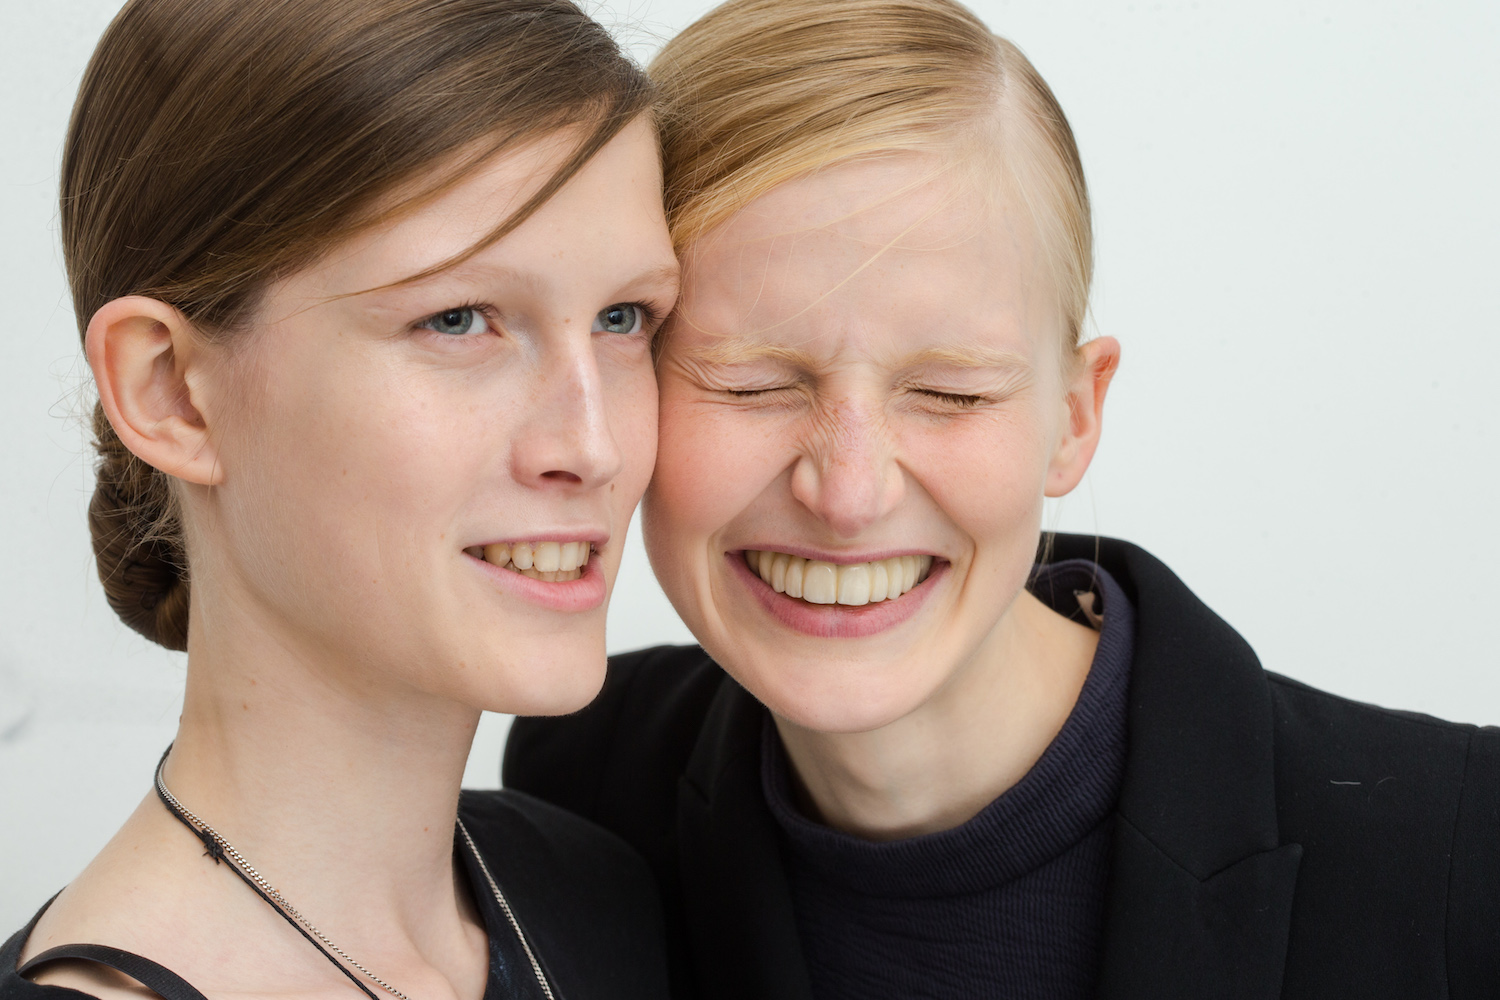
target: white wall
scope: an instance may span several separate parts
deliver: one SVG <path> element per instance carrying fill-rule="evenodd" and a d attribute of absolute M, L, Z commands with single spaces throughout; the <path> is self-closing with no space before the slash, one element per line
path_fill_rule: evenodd
<path fill-rule="evenodd" d="M 1357 698 L 1473 721 L 1500 721 L 1500 682 L 1493 633 L 1500 618 L 1500 531 L 1494 515 L 1500 440 L 1494 389 L 1500 363 L 1494 270 L 1500 265 L 1500 5 L 1488 0 L 1396 4 L 1381 0 L 1262 0 L 1258 3 L 976 0 L 992 27 L 1018 41 L 1052 84 L 1077 130 L 1095 199 L 1100 263 L 1095 325 L 1125 343 L 1125 363 L 1111 398 L 1108 435 L 1088 482 L 1056 513 L 1058 527 L 1125 536 L 1151 547 L 1248 638 L 1271 668 Z M 173 732 L 183 668 L 180 657 L 152 648 L 114 620 L 94 579 L 83 515 L 89 492 L 76 335 L 56 246 L 55 173 L 67 111 L 87 56 L 119 0 L 4 0 L 0 32 L 0 417 L 7 431 L 0 496 L 0 938 L 78 870 L 147 789 L 151 765 Z M 610 620 L 612 649 L 686 638 L 633 541 Z M 682 0 L 616 0 L 599 14 L 623 25 L 642 53 L 710 5 Z M 487 719 L 468 774 L 473 784 L 493 784 L 505 719 Z"/>

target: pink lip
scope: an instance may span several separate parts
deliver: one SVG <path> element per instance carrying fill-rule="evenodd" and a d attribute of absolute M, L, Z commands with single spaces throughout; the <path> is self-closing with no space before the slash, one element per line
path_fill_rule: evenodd
<path fill-rule="evenodd" d="M 537 605 L 554 610 L 573 613 L 595 610 L 605 602 L 606 590 L 601 561 L 597 554 L 591 555 L 579 579 L 573 581 L 549 582 L 533 579 L 513 570 L 497 566 L 464 553 L 464 557 L 472 562 L 501 589 Z"/>
<path fill-rule="evenodd" d="M 748 568 L 741 551 L 725 554 L 733 573 L 740 579 L 766 611 L 781 624 L 797 632 L 820 638 L 857 638 L 877 634 L 900 625 L 919 611 L 939 580 L 947 574 L 950 565 L 945 561 L 935 562 L 927 578 L 900 598 L 862 606 L 816 605 L 778 593 Z"/>

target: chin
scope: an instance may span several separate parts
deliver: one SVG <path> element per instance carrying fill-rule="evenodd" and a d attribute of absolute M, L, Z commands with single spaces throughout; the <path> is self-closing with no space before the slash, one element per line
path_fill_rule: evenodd
<path fill-rule="evenodd" d="M 513 660 L 503 669 L 505 684 L 496 686 L 483 708 L 488 711 L 525 716 L 553 716 L 570 714 L 585 708 L 599 693 L 606 677 L 606 661 L 601 640 L 597 648 L 579 649 L 575 656 L 561 655 L 556 649 L 529 659 Z"/>
<path fill-rule="evenodd" d="M 818 675 L 815 680 L 783 676 L 771 678 L 736 675 L 739 681 L 777 716 L 803 729 L 830 734 L 849 734 L 878 730 L 907 716 L 928 700 L 934 687 L 911 677 L 871 678 L 867 671 L 854 667 L 828 675 L 827 664 L 812 667 Z"/>

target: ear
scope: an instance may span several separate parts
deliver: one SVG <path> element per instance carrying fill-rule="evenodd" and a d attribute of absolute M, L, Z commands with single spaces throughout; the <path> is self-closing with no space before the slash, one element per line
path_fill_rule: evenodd
<path fill-rule="evenodd" d="M 1079 483 L 1091 462 L 1098 445 L 1102 428 L 1102 415 L 1106 394 L 1120 361 L 1121 347 L 1114 337 L 1100 337 L 1080 347 L 1081 358 L 1067 387 L 1067 422 L 1049 466 L 1045 489 L 1046 497 L 1059 497 L 1071 492 Z"/>
<path fill-rule="evenodd" d="M 216 485 L 222 481 L 222 473 L 194 387 L 204 363 L 201 340 L 186 318 L 172 306 L 148 297 L 129 296 L 110 301 L 92 317 L 85 336 L 85 352 L 97 386 L 103 410 L 124 445 L 144 462 L 185 482 L 201 485 Z"/>

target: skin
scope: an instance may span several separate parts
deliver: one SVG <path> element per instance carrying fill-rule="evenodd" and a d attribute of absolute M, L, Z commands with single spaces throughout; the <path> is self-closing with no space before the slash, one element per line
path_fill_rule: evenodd
<path fill-rule="evenodd" d="M 771 190 L 700 241 L 685 255 L 682 305 L 664 335 L 659 368 L 661 434 L 657 469 L 643 509 L 648 552 L 666 593 L 706 650 L 770 710 L 789 754 L 804 810 L 835 828 L 876 840 L 905 837 L 958 826 L 1025 775 L 1058 732 L 1076 700 L 1095 650 L 1097 634 L 1052 612 L 1023 589 L 1038 543 L 1044 497 L 1065 495 L 1081 480 L 1098 443 L 1105 395 L 1120 354 L 1113 338 L 1095 339 L 1065 362 L 1059 298 L 1025 214 L 927 155 L 905 154 L 835 166 Z M 783 551 L 843 564 L 914 553 L 935 557 L 930 579 L 894 602 L 857 608 L 809 605 L 770 591 L 742 563 L 746 549 Z"/>
<path fill-rule="evenodd" d="M 677 270 L 663 216 L 655 133 L 639 120 L 608 144 L 558 195 L 504 240 L 428 280 L 372 291 L 459 254 L 502 220 L 562 162 L 571 135 L 500 155 L 437 199 L 351 242 L 269 290 L 249 330 L 212 343 L 166 303 L 135 297 L 113 301 L 92 318 L 85 345 L 107 415 L 131 451 L 177 478 L 185 514 L 193 586 L 185 709 L 165 778 L 175 795 L 228 839 L 330 939 L 408 995 L 439 1000 L 481 997 L 489 970 L 486 937 L 464 880 L 455 877 L 452 843 L 460 780 L 480 711 L 562 713 L 584 706 L 603 683 L 605 594 L 614 579 L 627 525 L 654 463 L 656 397 L 647 326 L 633 333 L 601 330 L 595 316 L 615 303 L 641 303 L 663 316 L 675 302 Z M 149 794 L 109 845 L 50 908 L 26 945 L 26 956 L 74 940 L 117 945 L 165 964 L 210 996 L 352 996 L 354 987 L 246 886 L 203 856 L 202 845 Z M 589 540 L 593 579 L 546 585 L 476 560 L 466 548 L 523 539 Z M 128 982 L 61 965 L 36 978 L 106 996 L 139 995 Z M 476 303 L 482 316 L 455 333 L 422 325 L 433 314 Z"/>

